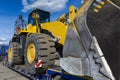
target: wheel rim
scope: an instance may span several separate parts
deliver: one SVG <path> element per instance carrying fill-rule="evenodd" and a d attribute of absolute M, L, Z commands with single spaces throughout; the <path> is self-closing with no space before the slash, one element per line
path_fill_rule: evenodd
<path fill-rule="evenodd" d="M 12 60 L 13 52 L 12 48 L 9 48 L 8 59 L 11 60 Z"/>
<path fill-rule="evenodd" d="M 36 53 L 36 49 L 34 44 L 32 43 L 30 43 L 27 48 L 27 59 L 30 64 L 33 63 L 34 59 L 35 61 Z"/>

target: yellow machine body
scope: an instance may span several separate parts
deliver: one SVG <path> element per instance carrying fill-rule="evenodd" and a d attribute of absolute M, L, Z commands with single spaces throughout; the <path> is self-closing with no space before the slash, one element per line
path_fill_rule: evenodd
<path fill-rule="evenodd" d="M 39 28 L 38 24 L 39 24 L 37 20 L 38 16 L 37 17 L 35 21 L 36 23 L 36 25 L 33 25 L 29 23 L 25 28 L 22 28 L 17 32 L 19 35 L 23 33 L 27 33 L 27 35 L 31 34 L 32 33 L 41 33 L 40 30 L 41 29 L 43 29 L 49 31 L 54 37 L 59 39 L 58 43 L 61 43 L 59 44 L 64 45 L 65 40 L 66 36 L 67 29 L 68 23 L 69 21 L 71 23 L 73 20 L 76 14 L 77 8 L 76 10 L 74 6 L 70 6 L 69 10 L 68 17 L 66 17 L 66 14 L 64 14 L 60 17 L 57 19 L 57 21 L 50 22 L 40 23 L 40 27 L 42 28 Z"/>
<path fill-rule="evenodd" d="M 59 21 L 55 21 L 53 22 L 43 23 L 41 24 L 41 28 L 48 31 L 57 38 L 59 39 L 59 42 L 57 43 L 59 43 L 63 45 L 64 45 L 65 38 L 66 36 L 67 26 L 61 22 Z M 34 33 L 38 33 L 37 30 L 37 26 L 33 26 L 30 24 L 28 24 L 26 28 L 20 29 L 18 33 L 20 34 L 25 33 L 29 34 Z M 40 32 L 39 31 L 39 33 L 40 33 Z"/>
<path fill-rule="evenodd" d="M 26 28 L 24 28 L 20 29 L 18 33 L 20 34 L 25 33 L 36 33 L 37 31 L 37 27 L 36 26 L 32 26 L 32 24 L 28 24 Z"/>
<path fill-rule="evenodd" d="M 67 26 L 66 26 L 62 23 L 58 21 L 53 22 L 45 23 L 41 24 L 41 28 L 47 30 L 53 34 L 51 35 L 53 35 L 59 39 L 60 39 L 59 42 L 60 44 L 64 45 L 65 38 L 66 36 Z"/>

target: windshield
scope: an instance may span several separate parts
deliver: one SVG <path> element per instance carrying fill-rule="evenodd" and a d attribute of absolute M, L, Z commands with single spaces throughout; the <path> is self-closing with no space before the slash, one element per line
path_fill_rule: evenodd
<path fill-rule="evenodd" d="M 33 11 L 29 14 L 28 23 L 28 24 L 31 23 L 32 25 L 36 25 L 36 21 L 35 20 L 37 19 L 39 23 L 51 22 L 50 21 L 50 13 L 42 10 L 37 9 Z M 38 19 L 37 17 L 36 19 L 36 15 L 40 17 Z"/>

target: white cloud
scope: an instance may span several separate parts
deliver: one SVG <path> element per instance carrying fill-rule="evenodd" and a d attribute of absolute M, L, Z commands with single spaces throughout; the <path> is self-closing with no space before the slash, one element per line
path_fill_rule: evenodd
<path fill-rule="evenodd" d="M 4 38 L 0 38 L 1 43 L 2 42 L 6 41 L 8 40 Z"/>
<path fill-rule="evenodd" d="M 6 41 L 7 42 L 0 42 L 0 45 L 8 45 L 10 43 Z"/>
<path fill-rule="evenodd" d="M 9 40 L 4 38 L 0 38 L 0 45 L 3 44 L 9 44 Z"/>
<path fill-rule="evenodd" d="M 41 10 L 45 10 L 51 12 L 56 12 L 60 11 L 65 8 L 66 4 L 68 1 L 69 0 L 22 0 L 23 7 L 22 11 L 25 12 L 26 12 L 31 9 L 38 8 L 43 9 Z"/>

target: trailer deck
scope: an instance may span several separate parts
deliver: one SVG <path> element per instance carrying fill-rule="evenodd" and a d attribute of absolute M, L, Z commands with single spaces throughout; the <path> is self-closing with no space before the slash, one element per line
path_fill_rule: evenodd
<path fill-rule="evenodd" d="M 25 70 L 25 66 L 23 65 L 17 65 L 13 66 L 7 65 L 8 68 L 11 69 L 16 72 L 20 74 L 30 80 L 57 80 L 61 79 L 66 80 L 93 80 L 89 77 L 85 76 L 78 76 L 72 75 L 67 73 L 63 70 L 62 69 L 60 66 L 56 66 L 56 65 L 49 68 L 48 67 L 48 71 L 47 69 L 45 74 L 41 74 L 39 73 L 35 75 L 29 74 L 27 74 Z"/>
<path fill-rule="evenodd" d="M 0 80 L 29 80 L 29 79 L 25 77 L 14 71 L 4 66 L 2 60 L 0 63 Z"/>

